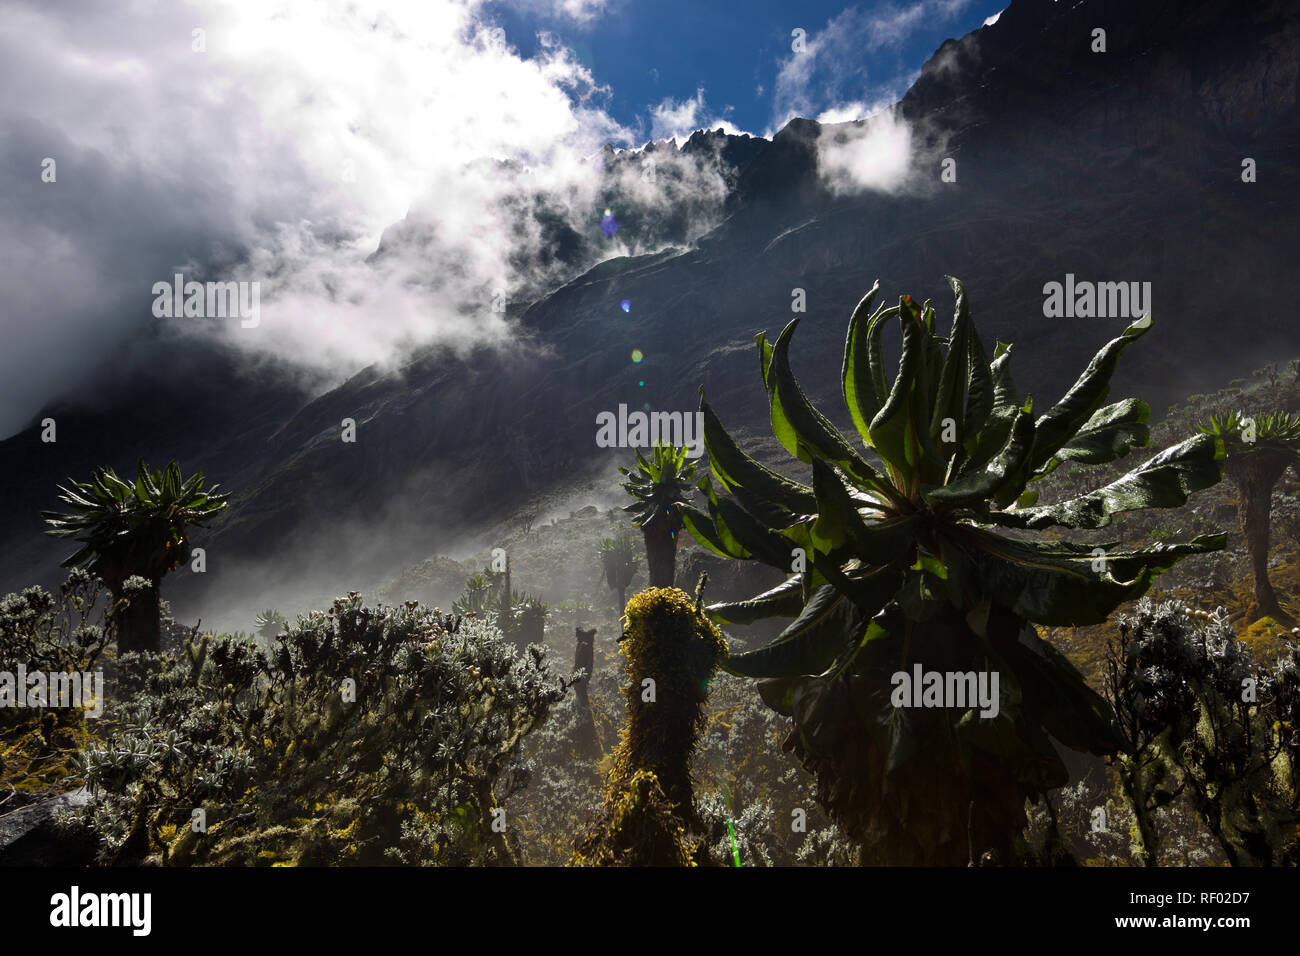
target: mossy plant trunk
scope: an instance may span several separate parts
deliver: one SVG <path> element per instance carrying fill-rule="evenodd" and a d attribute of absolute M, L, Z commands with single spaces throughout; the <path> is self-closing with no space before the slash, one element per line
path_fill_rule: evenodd
<path fill-rule="evenodd" d="M 575 653 L 574 668 L 584 670 L 586 675 L 575 686 L 575 693 L 578 712 L 578 725 L 575 737 L 575 743 L 580 754 L 592 757 L 598 756 L 600 749 L 589 698 L 588 688 L 594 668 L 594 641 L 596 629 L 585 630 L 575 627 Z"/>
<path fill-rule="evenodd" d="M 677 543 L 675 535 L 671 530 L 667 521 L 660 515 L 642 527 L 646 550 L 649 582 L 649 588 L 670 588 L 674 586 L 675 572 L 675 558 Z"/>
<path fill-rule="evenodd" d="M 1144 772 L 1146 765 L 1140 761 L 1146 760 L 1148 765 L 1152 757 L 1140 754 L 1136 758 L 1120 754 L 1118 758 L 1118 770 L 1122 789 L 1134 818 L 1134 822 L 1131 837 L 1135 859 L 1138 865 L 1146 867 L 1158 865 L 1158 836 L 1148 804 L 1149 794 L 1144 782 L 1149 773 Z"/>
<path fill-rule="evenodd" d="M 128 591 L 122 586 L 112 592 L 115 608 L 113 616 L 117 629 L 118 654 L 141 651 L 157 653 L 161 648 L 160 598 L 158 586 L 155 582 L 149 589 Z"/>
<path fill-rule="evenodd" d="M 675 589 L 651 589 L 635 594 L 627 609 L 628 626 L 622 641 L 629 682 L 624 691 L 627 721 L 606 785 L 605 802 L 598 818 L 575 844 L 575 865 L 688 866 L 709 863 L 705 828 L 694 805 L 690 766 L 703 726 L 708 684 L 728 649 L 720 631 L 696 607 L 689 596 Z"/>
<path fill-rule="evenodd" d="M 1271 499 L 1273 488 L 1291 463 L 1290 457 L 1262 450 L 1236 455 L 1229 455 L 1224 469 L 1237 487 L 1242 530 L 1247 550 L 1251 560 L 1254 580 L 1255 606 L 1248 615 L 1249 623 L 1264 617 L 1271 617 L 1283 624 L 1294 625 L 1294 619 L 1281 608 L 1268 576 Z"/>

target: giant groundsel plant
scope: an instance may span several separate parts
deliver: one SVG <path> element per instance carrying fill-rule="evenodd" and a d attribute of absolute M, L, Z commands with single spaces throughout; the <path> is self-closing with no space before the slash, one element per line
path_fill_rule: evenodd
<path fill-rule="evenodd" d="M 140 460 L 135 482 L 124 481 L 108 466 L 94 470 L 90 482 L 69 481 L 68 486 L 59 486 L 59 500 L 71 508 L 70 513 L 40 512 L 51 536 L 74 538 L 83 546 L 61 564 L 64 568 L 83 566 L 102 580 L 111 593 L 118 630 L 118 651 L 159 651 L 161 638 L 159 585 L 163 577 L 190 558 L 189 528 L 200 527 L 228 507 L 228 494 L 219 494 L 217 484 L 206 489 L 202 469 L 185 479 L 176 460 L 157 472 Z M 128 582 L 133 577 L 143 578 L 149 587 L 133 589 Z"/>
<path fill-rule="evenodd" d="M 710 473 L 699 482 L 708 508 L 682 507 L 683 520 L 696 541 L 725 558 L 760 561 L 791 574 L 783 584 L 748 601 L 712 605 L 707 610 L 720 625 L 783 616 L 793 620 L 770 645 L 726 658 L 723 668 L 756 679 L 765 702 L 795 721 L 787 744 L 818 778 L 820 800 L 861 847 L 864 862 L 920 864 L 1016 859 L 1026 800 L 1069 780 L 1054 741 L 1098 755 L 1123 747 L 1110 707 L 1032 625 L 1094 625 L 1147 590 L 1153 578 L 1185 556 L 1222 549 L 1222 534 L 1128 550 L 1039 539 L 1027 532 L 1045 528 L 1097 529 L 1119 512 L 1182 505 L 1190 493 L 1220 481 L 1224 448 L 1220 436 L 1196 434 L 1097 490 L 1060 503 L 1040 505 L 1032 484 L 1068 461 L 1087 465 L 1110 462 L 1147 443 L 1149 408 L 1136 398 L 1106 404 L 1110 378 L 1123 351 L 1152 327 L 1148 315 L 1104 346 L 1057 405 L 1038 415 L 1012 384 L 1010 346 L 998 343 L 991 361 L 976 331 L 962 284 L 949 276 L 957 307 L 949 336 L 937 334 L 934 309 L 903 296 L 897 306 L 875 308 L 878 282 L 856 307 L 849 322 L 842 369 L 843 396 L 864 447 L 850 441 L 807 399 L 791 371 L 789 351 L 798 318 L 773 343 L 757 336 L 773 431 L 784 449 L 812 468 L 811 486 L 784 477 L 749 457 L 726 432 L 701 392 Z M 978 707 L 894 706 L 895 676 L 917 666 L 944 674 L 998 672 L 1001 704 L 994 717 L 980 717 Z M 899 371 L 890 382 L 883 362 L 883 335 L 892 320 L 902 329 Z"/>

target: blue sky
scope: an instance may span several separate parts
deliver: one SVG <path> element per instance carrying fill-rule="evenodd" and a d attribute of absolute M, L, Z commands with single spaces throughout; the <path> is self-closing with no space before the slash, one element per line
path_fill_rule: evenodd
<path fill-rule="evenodd" d="M 774 132 L 793 114 L 839 119 L 896 100 L 945 38 L 958 37 L 979 27 L 1005 5 L 1005 0 L 923 0 L 845 5 L 841 0 L 810 0 L 796 5 L 785 0 L 750 0 L 744 4 L 671 0 L 649 4 L 623 0 L 493 0 L 482 9 L 485 16 L 505 29 L 507 42 L 527 59 L 539 53 L 538 33 L 548 33 L 570 50 L 603 89 L 597 94 L 603 110 L 627 128 L 653 134 L 719 119 L 736 128 L 759 134 Z M 792 50 L 794 29 L 806 31 L 804 59 Z"/>

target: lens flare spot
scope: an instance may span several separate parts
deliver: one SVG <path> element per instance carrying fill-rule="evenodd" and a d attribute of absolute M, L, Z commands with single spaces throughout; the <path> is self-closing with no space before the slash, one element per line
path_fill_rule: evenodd
<path fill-rule="evenodd" d="M 631 305 L 630 300 L 623 300 L 620 305 L 623 312 L 626 313 L 630 313 Z"/>
<path fill-rule="evenodd" d="M 634 363 L 642 363 L 644 356 L 642 351 L 638 349 L 634 349 L 631 354 L 631 358 Z"/>
<path fill-rule="evenodd" d="M 644 387 L 645 383 L 643 379 L 638 381 L 638 386 L 640 387 Z"/>
<path fill-rule="evenodd" d="M 615 218 L 609 209 L 606 209 L 600 224 L 601 231 L 608 237 L 614 236 L 618 229 L 618 224 Z"/>

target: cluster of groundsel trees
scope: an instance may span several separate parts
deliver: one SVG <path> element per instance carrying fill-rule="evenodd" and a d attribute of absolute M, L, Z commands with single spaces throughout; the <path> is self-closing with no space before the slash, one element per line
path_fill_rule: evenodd
<path fill-rule="evenodd" d="M 794 620 L 770 645 L 722 661 L 731 673 L 760 679 L 759 692 L 770 706 L 794 720 L 786 744 L 818 779 L 819 797 L 841 828 L 861 846 L 863 863 L 959 864 L 974 860 L 1013 862 L 1025 822 L 1024 803 L 1069 778 L 1053 741 L 1098 755 L 1114 754 L 1125 745 L 1111 708 L 1033 626 L 1098 624 L 1182 557 L 1222 549 L 1223 534 L 1125 551 L 1119 544 L 1084 547 L 1028 534 L 1046 527 L 1103 528 L 1120 511 L 1181 506 L 1189 494 L 1221 480 L 1223 436 L 1204 432 L 1167 449 L 1115 481 L 1071 500 L 1041 505 L 1032 484 L 1066 462 L 1108 463 L 1147 443 L 1149 408 L 1135 398 L 1107 404 L 1109 381 L 1122 352 L 1152 326 L 1145 316 L 1103 347 L 1061 400 L 1039 416 L 1012 383 L 1009 346 L 999 343 L 990 359 L 973 324 L 965 290 L 950 277 L 957 307 L 949 336 L 937 334 L 934 309 L 904 295 L 895 306 L 872 309 L 878 285 L 858 304 L 849 323 L 842 370 L 843 397 L 864 446 L 860 450 L 809 402 L 790 369 L 789 351 L 797 319 L 773 343 L 757 336 L 773 431 L 785 450 L 812 468 L 811 486 L 783 477 L 743 453 L 701 396 L 711 474 L 700 481 L 708 511 L 682 506 L 684 524 L 700 544 L 727 558 L 759 561 L 792 573 L 785 583 L 748 601 L 711 605 L 707 611 L 717 623 L 747 623 L 773 615 Z M 929 672 L 997 671 L 1002 699 L 996 718 L 981 718 L 975 710 L 894 707 L 892 675 L 919 663 Z M 883 363 L 883 334 L 894 320 L 903 335 L 899 369 L 891 383 Z"/>
<path fill-rule="evenodd" d="M 860 301 L 849 322 L 842 369 L 842 394 L 861 442 L 850 441 L 809 401 L 791 371 L 789 353 L 797 319 L 775 341 L 757 340 L 773 431 L 785 450 L 811 468 L 811 485 L 782 476 L 742 452 L 701 394 L 709 469 L 698 482 L 705 508 L 688 503 L 694 473 L 682 449 L 660 448 L 623 473 L 645 541 L 650 589 L 628 606 L 627 652 L 634 674 L 660 680 L 661 703 L 643 707 L 639 682 L 628 687 L 628 721 L 602 818 L 577 849 L 574 862 L 703 862 L 700 824 L 684 769 L 696 740 L 704 691 L 714 666 L 757 680 L 763 701 L 793 721 L 786 745 L 817 778 L 820 800 L 868 863 L 962 864 L 972 860 L 1015 862 L 1027 801 L 1068 781 L 1056 744 L 1109 756 L 1127 746 L 1111 707 L 1034 627 L 1099 624 L 1180 559 L 1223 548 L 1223 534 L 1126 550 L 1118 543 L 1080 546 L 1034 534 L 1048 528 L 1099 529 L 1123 511 L 1176 507 L 1223 476 L 1226 443 L 1240 437 L 1240 421 L 1219 420 L 1100 488 L 1067 500 L 1040 504 L 1033 484 L 1063 464 L 1104 465 L 1147 445 L 1149 408 L 1136 398 L 1107 403 L 1110 380 L 1123 351 L 1151 328 L 1149 316 L 1137 321 L 1102 348 L 1060 401 L 1040 414 L 1012 383 L 1010 346 L 998 343 L 990 358 L 976 330 L 962 283 L 950 278 L 957 305 L 948 336 L 938 333 L 934 309 L 903 295 L 896 306 L 875 306 L 878 284 Z M 175 463 L 160 475 L 142 467 L 133 486 L 106 470 L 62 493 L 72 515 L 45 514 L 55 534 L 80 537 L 85 546 L 66 563 L 85 563 L 108 584 L 118 602 L 122 649 L 157 649 L 157 582 L 186 555 L 185 529 L 225 508 L 224 496 L 203 491 L 201 474 L 184 482 Z M 684 529 L 709 550 L 729 559 L 762 562 L 790 574 L 784 584 L 748 600 L 704 607 L 672 589 L 678 533 Z M 919 664 L 928 672 L 998 672 L 1000 696 L 996 717 L 971 709 L 895 707 L 893 675 Z M 749 623 L 768 616 L 792 619 L 773 643 L 730 656 L 715 625 Z M 601 553 L 606 582 L 622 597 L 637 569 L 628 541 L 606 541 Z M 1276 456 L 1243 458 L 1239 484 L 1275 481 Z M 891 381 L 883 361 L 883 337 L 892 322 L 902 332 L 899 368 Z M 132 576 L 152 585 L 144 602 L 127 600 Z M 1265 429 L 1282 444 L 1296 438 L 1287 420 Z M 678 690 L 684 694 L 678 708 L 661 702 Z"/>

